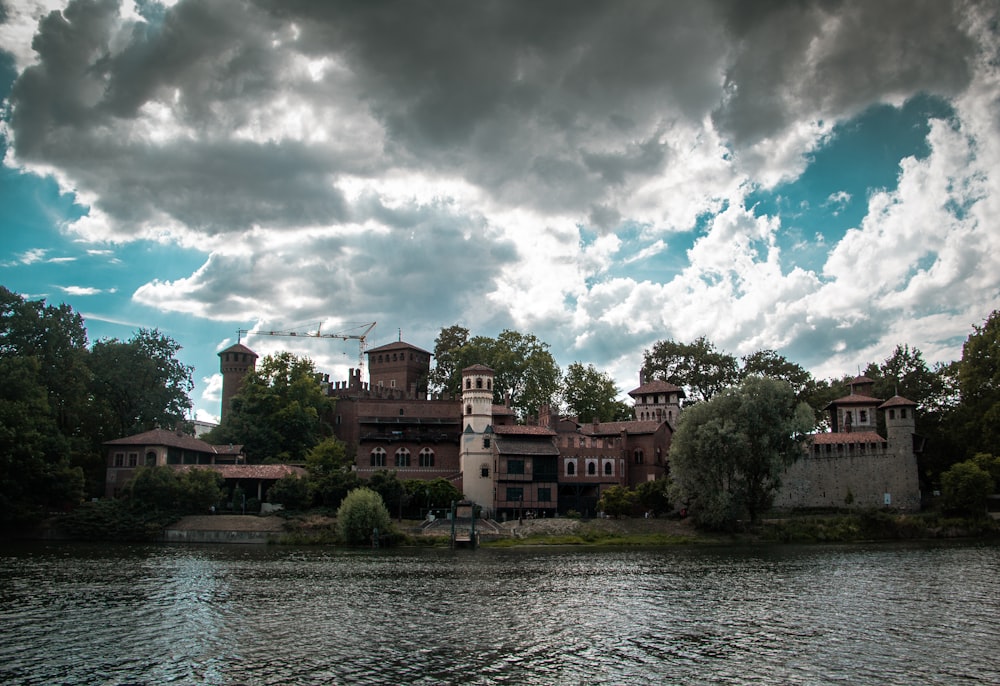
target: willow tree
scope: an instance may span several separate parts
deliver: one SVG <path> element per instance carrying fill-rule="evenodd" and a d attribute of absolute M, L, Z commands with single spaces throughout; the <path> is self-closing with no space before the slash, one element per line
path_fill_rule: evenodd
<path fill-rule="evenodd" d="M 686 504 L 698 523 L 710 528 L 730 528 L 739 520 L 757 521 L 762 513 L 769 509 L 780 484 L 782 471 L 802 455 L 804 441 L 814 422 L 812 410 L 806 403 L 798 401 L 790 385 L 786 381 L 753 376 L 745 379 L 739 386 L 724 390 L 708 400 L 685 409 L 673 438 L 670 454 L 673 499 L 677 504 Z"/>

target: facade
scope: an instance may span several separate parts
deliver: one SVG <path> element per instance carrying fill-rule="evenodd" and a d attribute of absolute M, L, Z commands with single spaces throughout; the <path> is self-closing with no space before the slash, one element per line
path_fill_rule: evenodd
<path fill-rule="evenodd" d="M 875 382 L 865 376 L 852 380 L 850 394 L 829 403 L 831 432 L 813 435 L 805 456 L 787 469 L 782 478 L 782 487 L 775 499 L 775 508 L 874 508 L 891 507 L 907 511 L 919 511 L 921 500 L 918 477 L 917 455 L 923 448 L 923 439 L 915 433 L 915 403 L 898 395 L 886 401 L 870 396 Z M 877 414 L 880 410 L 885 416 L 886 437 L 879 434 L 877 428 Z"/>

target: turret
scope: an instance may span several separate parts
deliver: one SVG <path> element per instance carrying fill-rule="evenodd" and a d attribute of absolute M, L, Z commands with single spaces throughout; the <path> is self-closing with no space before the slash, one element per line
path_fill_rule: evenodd
<path fill-rule="evenodd" d="M 460 457 L 464 495 L 488 511 L 492 510 L 494 504 L 492 426 L 493 389 L 494 371 L 483 365 L 473 365 L 462 370 L 462 390 L 461 399 L 463 432 L 461 440 Z"/>
<path fill-rule="evenodd" d="M 258 356 L 254 351 L 243 345 L 238 343 L 218 353 L 220 360 L 220 369 L 223 378 L 222 397 L 220 412 L 222 422 L 226 420 L 230 410 L 231 400 L 239 391 L 247 374 L 255 369 L 255 364 Z"/>

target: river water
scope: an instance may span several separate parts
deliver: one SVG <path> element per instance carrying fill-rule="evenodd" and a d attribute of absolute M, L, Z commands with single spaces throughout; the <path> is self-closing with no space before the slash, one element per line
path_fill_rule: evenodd
<path fill-rule="evenodd" d="M 618 549 L 577 548 L 365 551 L 253 546 L 109 546 L 37 544 L 0 548 L 0 684 L 144 684 L 279 685 L 321 684 L 1000 684 L 1000 547 L 987 545 L 776 546 L 761 548 L 689 547 Z"/>

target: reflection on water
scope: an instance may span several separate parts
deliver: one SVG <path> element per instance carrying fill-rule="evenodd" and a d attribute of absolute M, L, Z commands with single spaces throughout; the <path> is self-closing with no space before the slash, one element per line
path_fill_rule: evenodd
<path fill-rule="evenodd" d="M 718 684 L 927 684 L 1000 683 L 1000 548 L 994 546 L 709 548 L 340 551 L 310 548 L 37 545 L 5 549 L 0 555 L 0 683 L 7 684 L 427 684 Z"/>

